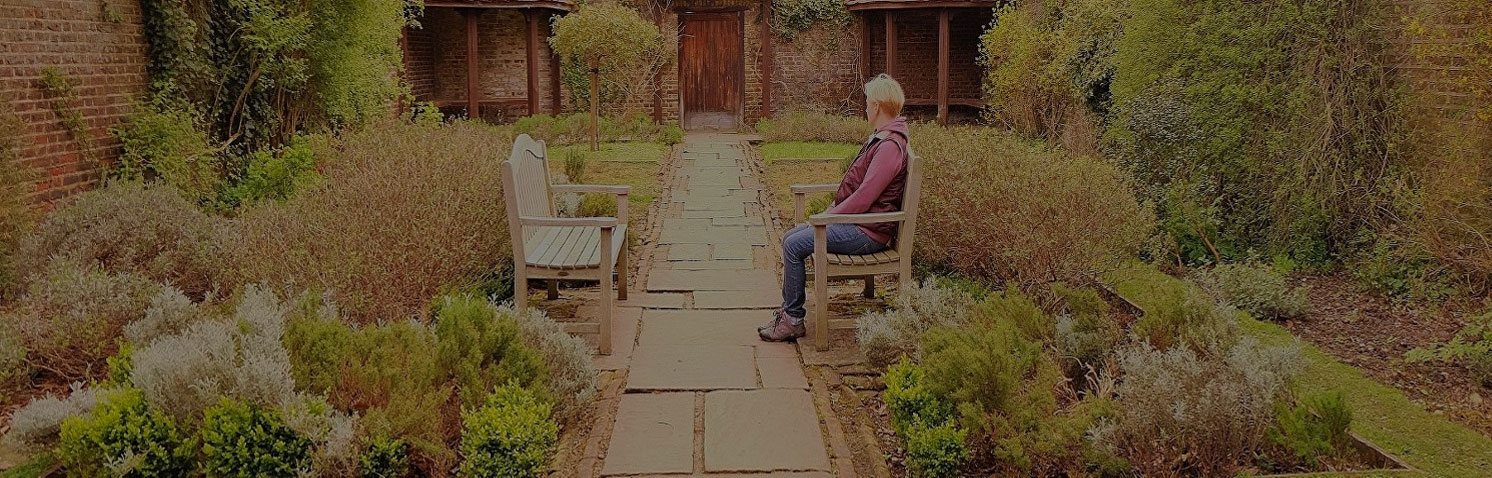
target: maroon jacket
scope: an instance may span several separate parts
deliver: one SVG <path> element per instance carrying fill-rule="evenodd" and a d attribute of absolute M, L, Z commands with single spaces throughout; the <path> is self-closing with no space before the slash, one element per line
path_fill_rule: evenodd
<path fill-rule="evenodd" d="M 900 211 L 907 175 L 907 125 L 904 118 L 898 117 L 878 130 L 867 140 L 846 172 L 835 195 L 834 205 L 826 212 L 836 214 L 882 213 Z M 897 232 L 898 222 L 885 222 L 860 226 L 872 239 L 883 244 L 890 245 Z"/>

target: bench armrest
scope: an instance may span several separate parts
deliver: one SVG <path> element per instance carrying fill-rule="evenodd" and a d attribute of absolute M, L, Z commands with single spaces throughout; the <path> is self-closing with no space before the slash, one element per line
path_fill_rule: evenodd
<path fill-rule="evenodd" d="M 886 213 L 842 214 L 819 214 L 808 217 L 808 224 L 817 227 L 824 227 L 831 224 L 869 224 L 885 222 L 901 222 L 906 220 L 906 212 L 892 212 Z"/>
<path fill-rule="evenodd" d="M 791 193 L 795 195 L 800 195 L 812 193 L 835 192 L 840 184 L 800 184 L 798 185 L 791 185 L 790 188 Z"/>
<path fill-rule="evenodd" d="M 526 226 L 555 226 L 560 227 L 569 226 L 590 227 L 613 228 L 619 224 L 618 218 L 604 217 L 566 218 L 524 216 L 519 218 L 520 224 Z"/>
<path fill-rule="evenodd" d="M 550 186 L 551 193 L 591 193 L 614 194 L 617 198 L 617 219 L 622 223 L 628 223 L 628 202 L 627 197 L 630 193 L 632 187 L 624 185 L 598 185 L 576 184 L 558 184 Z"/>

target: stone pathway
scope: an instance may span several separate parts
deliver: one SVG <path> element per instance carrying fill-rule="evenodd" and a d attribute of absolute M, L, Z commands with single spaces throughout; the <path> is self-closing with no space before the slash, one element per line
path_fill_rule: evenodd
<path fill-rule="evenodd" d="M 620 305 L 641 314 L 619 314 L 618 341 L 611 368 L 627 369 L 625 389 L 617 405 L 610 441 L 600 470 L 603 476 L 636 475 L 775 476 L 830 477 L 830 461 L 814 403 L 796 346 L 759 342 L 755 329 L 781 301 L 776 267 L 777 251 L 769 245 L 767 213 L 759 202 L 761 187 L 745 164 L 747 144 L 737 135 L 689 135 L 666 183 L 671 189 L 659 211 L 659 231 L 646 277 L 645 290 Z"/>

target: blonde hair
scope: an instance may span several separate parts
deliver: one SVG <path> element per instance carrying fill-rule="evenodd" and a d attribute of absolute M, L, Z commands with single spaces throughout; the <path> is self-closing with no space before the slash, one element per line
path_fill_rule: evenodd
<path fill-rule="evenodd" d="M 905 95 L 901 85 L 888 74 L 882 73 L 873 78 L 864 85 L 864 90 L 867 102 L 873 102 L 881 104 L 885 108 L 889 108 L 892 116 L 901 114 L 905 101 Z"/>

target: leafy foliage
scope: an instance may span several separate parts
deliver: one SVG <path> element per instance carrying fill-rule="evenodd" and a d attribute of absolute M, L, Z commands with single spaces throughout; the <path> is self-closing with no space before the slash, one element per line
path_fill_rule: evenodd
<path fill-rule="evenodd" d="M 771 25 L 774 34 L 790 42 L 800 33 L 820 22 L 842 27 L 851 24 L 852 17 L 842 2 L 834 0 L 773 0 Z"/>
<path fill-rule="evenodd" d="M 510 315 L 500 317 L 498 309 L 486 300 L 469 296 L 446 296 L 439 299 L 435 330 L 439 339 L 438 354 L 441 366 L 455 376 L 463 407 L 477 407 L 495 387 L 505 384 L 511 384 L 530 389 L 543 390 L 545 366 L 535 351 L 522 342 L 518 324 Z"/>
<path fill-rule="evenodd" d="M 20 150 L 22 146 L 20 135 L 26 126 L 15 113 L 8 95 L 0 95 L 0 300 L 7 298 L 19 289 L 22 274 L 17 265 L 16 251 L 22 237 L 33 226 L 37 216 L 27 197 L 31 189 L 31 182 L 37 175 L 20 165 Z"/>
<path fill-rule="evenodd" d="M 187 476 L 195 470 L 195 442 L 179 429 L 170 417 L 160 412 L 150 410 L 142 394 L 137 390 L 125 388 L 99 392 L 98 405 L 87 415 L 70 417 L 63 421 L 61 428 L 61 444 L 58 453 L 71 474 L 79 476 L 120 476 L 137 477 L 160 476 Z"/>
<path fill-rule="evenodd" d="M 1088 371 L 1100 369 L 1124 337 L 1124 330 L 1110 314 L 1110 308 L 1094 289 L 1076 289 L 1054 284 L 1053 292 L 1063 299 L 1067 312 L 1058 317 L 1055 324 L 1055 346 L 1061 357 L 1068 360 L 1067 377 L 1074 379 L 1085 376 Z"/>
<path fill-rule="evenodd" d="M 367 447 L 359 457 L 358 476 L 366 478 L 401 478 L 409 475 L 411 471 L 408 453 L 409 445 L 401 440 L 384 437 L 379 437 L 370 441 Z"/>
<path fill-rule="evenodd" d="M 1307 311 L 1308 303 L 1304 290 L 1297 289 L 1288 285 L 1284 276 L 1271 266 L 1255 263 L 1231 263 L 1216 266 L 1210 270 L 1200 270 L 1193 275 L 1196 282 L 1220 300 L 1262 319 L 1271 320 L 1285 319 L 1298 317 Z"/>
<path fill-rule="evenodd" d="M 140 108 L 111 132 L 122 142 L 122 152 L 118 164 L 112 173 L 115 178 L 130 180 L 158 179 L 179 189 L 188 200 L 201 203 L 214 199 L 223 179 L 222 165 L 206 135 L 198 126 L 194 112 L 183 109 L 160 109 L 154 105 Z"/>
<path fill-rule="evenodd" d="M 1467 367 L 1483 386 L 1492 388 L 1492 311 L 1471 320 L 1450 342 L 1411 350 L 1406 355 L 1407 360 L 1413 362 L 1438 361 L 1462 364 Z"/>
<path fill-rule="evenodd" d="M 27 366 L 16 373 L 44 372 L 66 381 L 75 381 L 101 378 L 106 371 L 105 362 L 118 348 L 118 340 L 126 324 L 142 314 L 159 288 L 158 284 L 129 273 L 111 274 L 102 270 L 95 264 L 70 260 L 54 260 L 33 277 L 26 294 L 12 309 L 0 315 L 8 330 L 24 351 Z"/>
<path fill-rule="evenodd" d="M 1278 422 L 1269 432 L 1269 438 L 1273 443 L 1290 451 L 1296 459 L 1310 467 L 1318 466 L 1321 458 L 1338 455 L 1347 452 L 1351 438 L 1348 431 L 1352 418 L 1352 411 L 1347 405 L 1341 392 L 1309 395 L 1294 406 L 1284 403 L 1277 405 L 1276 417 Z"/>
<path fill-rule="evenodd" d="M 914 286 L 909 290 L 897 295 L 890 310 L 868 312 L 857 321 L 856 330 L 857 342 L 863 352 L 873 365 L 888 366 L 903 355 L 917 358 L 921 356 L 920 340 L 929 330 L 941 326 L 958 326 L 966 323 L 977 300 L 974 296 L 959 290 L 935 282 Z"/>
<path fill-rule="evenodd" d="M 305 136 L 297 136 L 286 146 L 276 151 L 262 150 L 254 153 L 249 160 L 243 175 L 232 187 L 226 189 L 221 200 L 234 207 L 266 200 L 286 200 L 296 191 L 312 187 L 321 181 L 322 177 L 316 170 L 317 164 L 314 147 L 310 144 L 312 139 Z"/>
<path fill-rule="evenodd" d="M 543 476 L 558 437 L 558 427 L 550 418 L 550 405 L 542 401 L 523 388 L 510 384 L 498 388 L 486 399 L 486 403 L 480 407 L 463 412 L 463 428 L 461 448 L 464 459 L 458 474 L 464 477 L 492 477 L 535 478 Z"/>
<path fill-rule="evenodd" d="M 869 138 L 871 131 L 870 125 L 862 118 L 854 118 L 825 113 L 804 111 L 789 111 L 777 114 L 770 118 L 763 118 L 755 125 L 755 129 L 766 141 L 816 141 L 861 144 Z"/>
<path fill-rule="evenodd" d="M 92 388 L 85 388 L 82 383 L 75 383 L 70 386 L 70 393 L 62 397 L 50 394 L 33 400 L 13 413 L 8 424 L 9 430 L 0 441 L 0 445 L 19 450 L 43 450 L 58 444 L 63 421 L 70 417 L 88 415 L 97 405 L 97 391 Z"/>
<path fill-rule="evenodd" d="M 309 472 L 311 442 L 286 426 L 275 412 L 246 403 L 226 400 L 220 404 L 206 410 L 201 432 L 205 473 L 212 477 L 298 476 Z"/>
<path fill-rule="evenodd" d="M 591 98 L 590 91 L 600 89 L 603 85 L 597 82 L 605 81 L 613 97 L 624 96 L 637 85 L 649 84 L 646 79 L 669 62 L 670 57 L 657 26 L 642 17 L 636 9 L 617 3 L 598 2 L 579 5 L 576 11 L 555 20 L 549 43 L 566 68 L 565 82 L 576 100 L 588 102 L 596 111 L 601 98 Z M 593 119 L 592 128 L 598 128 Z"/>

